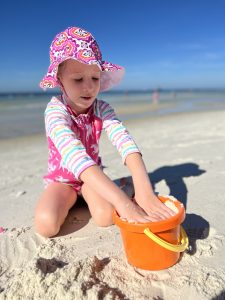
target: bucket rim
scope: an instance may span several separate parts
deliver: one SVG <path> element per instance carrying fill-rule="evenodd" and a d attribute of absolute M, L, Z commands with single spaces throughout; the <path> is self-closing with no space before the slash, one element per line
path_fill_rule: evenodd
<path fill-rule="evenodd" d="M 172 202 L 178 209 L 178 213 L 177 213 L 173 216 L 167 219 L 160 221 L 156 222 L 138 223 L 130 223 L 126 221 L 121 219 L 115 209 L 113 211 L 113 220 L 115 224 L 116 225 L 122 230 L 130 231 L 136 233 L 143 233 L 146 228 L 149 228 L 153 233 L 159 232 L 166 231 L 176 227 L 182 223 L 184 221 L 185 217 L 185 212 L 184 205 L 178 200 L 172 196 L 160 195 L 158 195 L 159 200 L 165 203 L 167 200 Z"/>

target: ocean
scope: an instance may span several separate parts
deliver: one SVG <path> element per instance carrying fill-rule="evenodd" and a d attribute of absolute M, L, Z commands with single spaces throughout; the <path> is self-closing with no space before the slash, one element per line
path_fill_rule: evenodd
<path fill-rule="evenodd" d="M 156 98 L 154 98 L 152 91 L 113 91 L 100 94 L 98 98 L 103 99 L 111 104 L 118 113 L 118 117 L 123 121 L 126 121 L 149 116 L 153 117 L 167 114 L 208 110 L 225 110 L 225 90 L 193 90 L 178 90 L 174 91 L 168 90 L 159 90 Z M 19 137 L 33 134 L 44 133 L 44 111 L 48 102 L 53 95 L 49 93 L 11 93 L 6 94 L 0 94 L 0 139 Z"/>

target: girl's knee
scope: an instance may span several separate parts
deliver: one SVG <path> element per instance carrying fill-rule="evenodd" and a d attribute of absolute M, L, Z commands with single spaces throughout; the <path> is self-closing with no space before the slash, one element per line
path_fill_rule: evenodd
<path fill-rule="evenodd" d="M 112 213 L 112 208 L 110 207 L 105 208 L 103 207 L 100 207 L 96 208 L 95 214 L 92 216 L 96 224 L 101 227 L 107 227 L 112 225 L 113 224 Z"/>
<path fill-rule="evenodd" d="M 60 228 L 66 217 L 70 208 L 75 202 L 77 198 L 75 191 L 71 187 L 61 183 L 51 183 L 44 192 L 41 197 L 37 205 L 35 213 L 35 219 L 34 223 L 36 231 L 41 235 L 46 237 L 50 237 L 54 236 L 59 232 Z"/>
<path fill-rule="evenodd" d="M 60 225 L 57 219 L 53 216 L 49 215 L 45 213 L 40 213 L 35 215 L 35 226 L 36 232 L 44 237 L 50 237 L 54 236 L 58 233 L 60 229 Z"/>

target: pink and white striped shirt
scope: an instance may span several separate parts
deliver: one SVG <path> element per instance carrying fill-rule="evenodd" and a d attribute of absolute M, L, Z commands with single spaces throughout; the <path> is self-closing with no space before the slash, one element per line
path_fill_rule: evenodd
<path fill-rule="evenodd" d="M 79 177 L 84 170 L 93 165 L 101 165 L 101 160 L 99 156 L 99 141 L 102 128 L 106 131 L 109 139 L 116 148 L 121 156 L 124 163 L 128 154 L 136 152 L 140 152 L 132 137 L 122 123 L 117 117 L 113 109 L 109 104 L 102 100 L 95 100 L 87 113 L 76 116 L 72 109 L 68 106 L 62 96 L 57 97 L 53 97 L 46 107 L 45 114 L 45 119 L 46 133 L 48 141 L 49 154 L 48 165 L 48 173 L 44 178 L 45 183 L 56 182 L 62 182 L 70 185 L 74 187 L 76 191 L 79 191 L 82 183 Z"/>

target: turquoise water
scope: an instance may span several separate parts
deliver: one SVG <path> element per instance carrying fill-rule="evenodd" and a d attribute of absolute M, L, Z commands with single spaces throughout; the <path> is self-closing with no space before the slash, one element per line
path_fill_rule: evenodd
<path fill-rule="evenodd" d="M 37 133 L 44 133 L 44 111 L 47 103 L 52 95 L 48 94 L 31 94 L 0 94 L 0 139 L 16 137 Z M 147 116 L 157 116 L 174 113 L 203 110 L 225 110 L 225 90 L 202 90 L 196 91 L 190 90 L 188 91 L 160 91 L 159 96 L 159 104 L 157 109 L 145 111 L 140 113 L 129 113 L 117 114 L 124 121 Z M 152 95 L 151 91 L 143 91 L 131 92 L 127 91 L 125 92 L 111 92 L 100 94 L 98 98 L 106 100 L 111 104 L 117 107 L 122 106 L 127 106 L 127 110 L 137 103 L 142 104 L 152 104 Z"/>

